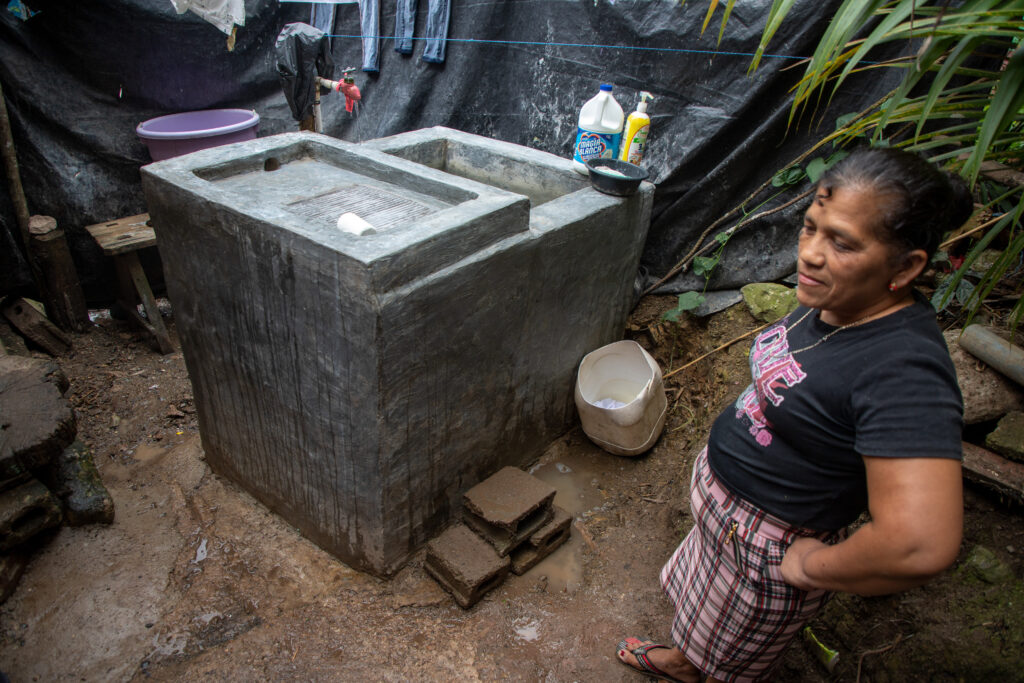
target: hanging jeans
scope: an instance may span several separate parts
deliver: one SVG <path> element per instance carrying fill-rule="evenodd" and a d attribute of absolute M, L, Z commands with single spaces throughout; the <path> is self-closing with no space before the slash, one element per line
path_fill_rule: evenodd
<path fill-rule="evenodd" d="M 379 41 L 380 37 L 379 24 L 379 0 L 359 0 L 360 20 L 363 54 L 362 71 L 375 73 L 379 71 Z"/>
<path fill-rule="evenodd" d="M 429 0 L 425 37 L 426 42 L 422 56 L 423 61 L 434 63 L 443 63 L 445 59 L 445 50 L 450 14 L 450 0 Z M 413 50 L 413 41 L 414 25 L 417 6 L 417 0 L 397 0 L 395 31 L 395 51 L 404 54 L 411 54 Z"/>
<path fill-rule="evenodd" d="M 312 5 L 309 24 L 327 34 L 332 34 L 335 15 L 335 5 L 317 3 Z M 331 45 L 331 40 L 328 36 L 328 49 Z"/>

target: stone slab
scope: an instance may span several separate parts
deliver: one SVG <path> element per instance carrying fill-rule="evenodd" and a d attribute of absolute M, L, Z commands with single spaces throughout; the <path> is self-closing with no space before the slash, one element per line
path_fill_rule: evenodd
<path fill-rule="evenodd" d="M 0 493 L 0 552 L 5 552 L 23 543 L 39 533 L 59 525 L 62 520 L 62 512 L 58 501 L 42 483 L 34 479 L 17 487 Z"/>
<path fill-rule="evenodd" d="M 512 467 L 505 467 L 465 492 L 463 502 L 466 510 L 489 524 L 514 534 L 520 531 L 522 526 L 528 523 L 537 511 L 550 505 L 556 492 L 552 486 L 518 468 Z"/>
<path fill-rule="evenodd" d="M 993 451 L 1005 457 L 1018 462 L 1024 462 L 1024 412 L 1018 411 L 1013 411 L 1008 413 L 1000 419 L 995 430 L 987 435 L 985 441 L 987 447 Z"/>
<path fill-rule="evenodd" d="M 509 573 L 511 564 L 507 557 L 499 557 L 491 545 L 486 542 L 464 525 L 458 524 L 451 527 L 435 539 L 428 543 L 424 568 L 443 587 L 450 592 L 461 607 L 467 609 L 480 600 L 486 593 L 502 583 Z"/>
<path fill-rule="evenodd" d="M 1 355 L 0 360 L 0 422 L 3 426 L 0 441 L 0 491 L 25 482 L 31 471 L 47 466 L 73 441 L 77 430 L 75 419 L 70 401 L 64 395 L 69 385 L 66 377 L 55 363 L 27 357 Z"/>
<path fill-rule="evenodd" d="M 556 549 L 567 541 L 571 535 L 571 529 L 572 515 L 557 506 L 553 506 L 553 515 L 549 522 L 513 551 L 510 556 L 512 572 L 519 576 L 523 574 L 548 556 Z"/>
<path fill-rule="evenodd" d="M 743 296 L 740 290 L 722 290 L 704 292 L 705 302 L 692 311 L 692 314 L 698 317 L 705 317 L 719 312 L 742 301 Z"/>

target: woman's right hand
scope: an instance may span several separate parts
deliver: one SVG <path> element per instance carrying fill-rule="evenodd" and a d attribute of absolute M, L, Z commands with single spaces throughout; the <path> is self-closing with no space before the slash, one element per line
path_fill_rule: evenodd
<path fill-rule="evenodd" d="M 780 570 L 784 581 L 790 585 L 805 591 L 809 591 L 818 588 L 804 570 L 806 558 L 813 553 L 828 546 L 817 539 L 801 537 L 795 540 L 787 549 L 784 555 L 780 566 Z"/>

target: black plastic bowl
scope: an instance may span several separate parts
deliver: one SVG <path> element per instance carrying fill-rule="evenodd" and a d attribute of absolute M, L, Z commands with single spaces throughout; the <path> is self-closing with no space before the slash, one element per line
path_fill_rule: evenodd
<path fill-rule="evenodd" d="M 620 160 L 605 158 L 594 158 L 586 162 L 592 185 L 595 189 L 603 193 L 616 196 L 628 196 L 635 193 L 640 183 L 648 177 L 648 171 L 634 164 Z"/>

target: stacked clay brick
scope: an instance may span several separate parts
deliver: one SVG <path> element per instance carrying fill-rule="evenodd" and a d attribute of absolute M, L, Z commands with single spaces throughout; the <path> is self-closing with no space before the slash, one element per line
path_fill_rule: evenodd
<path fill-rule="evenodd" d="M 502 583 L 510 571 L 520 576 L 550 554 L 570 537 L 571 514 L 552 504 L 556 489 L 515 467 L 506 467 L 465 493 L 463 504 L 463 523 L 454 525 L 428 544 L 425 568 L 454 598 L 461 607 L 468 608 L 478 601 L 489 591 Z"/>

